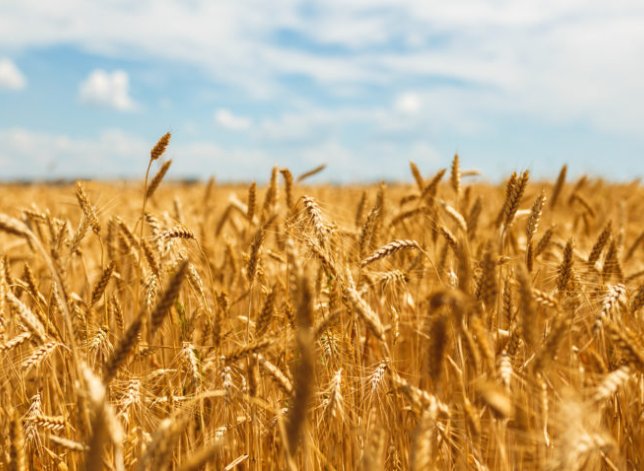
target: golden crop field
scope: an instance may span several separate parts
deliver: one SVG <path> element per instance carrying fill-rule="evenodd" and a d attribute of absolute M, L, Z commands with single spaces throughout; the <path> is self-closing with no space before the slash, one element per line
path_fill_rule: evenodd
<path fill-rule="evenodd" d="M 149 178 L 138 183 L 79 182 L 75 185 L 4 185 L 0 190 L 0 336 L 2 378 L 0 402 L 0 469 L 227 470 L 233 469 L 326 470 L 609 470 L 644 469 L 644 190 L 639 182 L 617 185 L 591 177 L 567 178 L 565 166 L 556 182 L 531 181 L 528 172 L 518 171 L 499 185 L 483 184 L 457 157 L 442 170 L 411 167 L 409 183 L 342 186 L 307 186 L 307 180 L 278 167 L 260 185 L 174 184 L 169 160 L 162 161 L 169 134 L 151 152 Z"/>

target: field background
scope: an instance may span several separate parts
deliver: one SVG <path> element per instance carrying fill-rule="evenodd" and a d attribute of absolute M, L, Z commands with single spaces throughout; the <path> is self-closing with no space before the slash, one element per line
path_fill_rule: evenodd
<path fill-rule="evenodd" d="M 411 183 L 355 186 L 309 186 L 276 169 L 264 185 L 179 184 L 150 178 L 148 184 L 85 182 L 75 185 L 4 185 L 0 190 L 0 327 L 1 345 L 0 428 L 0 469 L 475 469 L 639 469 L 643 468 L 644 352 L 642 339 L 644 294 L 644 191 L 640 183 L 613 184 L 589 177 L 566 182 L 565 168 L 557 182 L 530 182 L 528 172 L 516 174 L 499 185 L 479 184 L 455 162 L 438 174 L 412 168 Z"/>

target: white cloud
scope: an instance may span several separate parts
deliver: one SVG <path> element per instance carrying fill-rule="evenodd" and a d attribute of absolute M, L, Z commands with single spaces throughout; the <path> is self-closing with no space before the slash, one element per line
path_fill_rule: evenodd
<path fill-rule="evenodd" d="M 422 106 L 422 101 L 419 95 L 413 92 L 407 92 L 399 95 L 396 99 L 394 104 L 394 108 L 399 112 L 405 114 L 416 114 L 421 110 Z"/>
<path fill-rule="evenodd" d="M 80 84 L 79 91 L 79 96 L 82 102 L 89 104 L 112 108 L 121 111 L 130 111 L 136 108 L 136 104 L 129 95 L 129 75 L 124 71 L 120 70 L 116 70 L 111 73 L 101 69 L 95 69 L 89 75 L 85 81 Z"/>
<path fill-rule="evenodd" d="M 282 115 L 265 119 L 260 123 L 257 135 L 260 139 L 264 139 L 270 141 L 299 141 L 308 140 L 316 136 L 322 135 L 325 131 L 329 132 L 329 127 L 333 125 L 335 116 L 335 123 L 348 124 L 348 116 L 341 110 L 337 110 L 333 111 L 325 109 L 307 106 L 303 109 L 284 113 Z"/>
<path fill-rule="evenodd" d="M 255 135 L 262 140 L 281 142 L 316 140 L 332 135 L 338 135 L 349 126 L 354 125 L 380 126 L 383 120 L 390 121 L 390 114 L 388 110 L 377 106 L 326 108 L 308 104 L 300 104 L 295 110 L 289 111 L 275 117 L 264 119 L 259 125 Z"/>
<path fill-rule="evenodd" d="M 215 113 L 215 120 L 216 124 L 227 129 L 237 131 L 245 130 L 249 129 L 252 125 L 252 121 L 250 119 L 240 116 L 236 115 L 227 109 L 223 108 L 219 108 Z"/>
<path fill-rule="evenodd" d="M 0 89 L 5 88 L 11 90 L 21 90 L 25 88 L 27 82 L 23 74 L 15 64 L 14 62 L 6 58 L 2 58 L 0 61 Z"/>

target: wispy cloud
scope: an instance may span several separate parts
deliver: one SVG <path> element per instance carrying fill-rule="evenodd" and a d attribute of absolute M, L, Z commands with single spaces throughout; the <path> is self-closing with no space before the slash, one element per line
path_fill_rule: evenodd
<path fill-rule="evenodd" d="M 11 90 L 21 90 L 25 88 L 27 83 L 25 76 L 16 65 L 14 62 L 7 58 L 0 58 L 0 89 L 4 88 Z"/>
<path fill-rule="evenodd" d="M 13 178 L 75 178 L 84 177 L 115 178 L 119 177 L 140 178 L 144 174 L 148 153 L 155 140 L 149 142 L 130 132 L 119 129 L 104 130 L 94 136 L 82 137 L 65 133 L 44 132 L 20 127 L 0 129 L 0 179 Z M 261 172 L 268 177 L 272 166 L 276 161 L 270 153 L 229 146 L 225 147 L 210 141 L 189 141 L 174 138 L 166 154 L 174 158 L 170 178 L 216 174 L 227 180 L 242 180 L 251 172 Z"/>
<path fill-rule="evenodd" d="M 644 62 L 638 59 L 644 44 L 644 5 L 637 0 L 619 0 L 612 2 L 594 0 L 507 2 L 501 8 L 493 1 L 460 0 L 448 3 L 417 0 L 331 0 L 315 3 L 307 10 L 294 0 L 231 2 L 196 1 L 188 3 L 172 1 L 144 2 L 135 7 L 123 2 L 84 3 L 79 0 L 63 0 L 54 8 L 45 7 L 39 2 L 21 2 L 0 17 L 0 42 L 17 49 L 46 44 L 75 44 L 81 49 L 107 55 L 131 58 L 154 57 L 196 65 L 209 73 L 214 79 L 258 96 L 279 98 L 290 91 L 280 78 L 290 74 L 303 76 L 332 90 L 355 86 L 364 90 L 371 86 L 392 87 L 410 80 L 429 88 L 435 79 L 448 80 L 466 86 L 494 90 L 494 107 L 551 122 L 583 118 L 599 129 L 641 134 L 644 118 L 644 94 L 638 78 L 644 75 Z M 91 101 L 127 110 L 133 106 L 126 93 L 88 92 Z M 283 31 L 295 33 L 296 39 L 283 42 L 274 40 Z M 92 89 L 109 83 L 105 75 L 95 77 Z"/>
<path fill-rule="evenodd" d="M 49 177 L 102 175 L 106 177 L 118 176 L 124 162 L 131 166 L 132 158 L 148 155 L 149 144 L 140 138 L 119 130 L 104 130 L 98 136 L 81 138 L 65 134 L 36 131 L 24 128 L 15 127 L 0 130 L 0 169 L 5 178 L 26 177 L 31 178 L 45 176 Z"/>
<path fill-rule="evenodd" d="M 214 117 L 216 124 L 226 129 L 236 131 L 240 131 L 249 129 L 252 125 L 252 121 L 249 119 L 242 116 L 238 116 L 229 110 L 224 108 L 219 108 L 221 109 L 216 110 Z"/>
<path fill-rule="evenodd" d="M 425 140 L 416 140 L 406 143 L 402 148 L 385 140 L 375 141 L 359 149 L 352 148 L 331 137 L 315 142 L 301 142 L 287 150 L 281 147 L 267 146 L 261 149 L 250 148 L 234 144 L 225 145 L 208 140 L 186 140 L 175 136 L 167 153 L 174 158 L 170 178 L 215 175 L 223 181 L 247 180 L 251 174 L 259 178 L 268 178 L 273 165 L 288 166 L 296 174 L 321 163 L 328 163 L 331 172 L 328 176 L 337 181 L 389 179 L 401 179 L 407 175 L 407 163 L 399 158 L 401 151 L 408 158 L 416 161 L 422 168 L 435 167 L 442 157 L 447 158 Z M 0 175 L 4 178 L 72 178 L 97 176 L 101 178 L 113 178 L 117 177 L 140 178 L 145 170 L 146 158 L 153 143 L 121 129 L 104 130 L 95 136 L 83 137 L 67 134 L 44 132 L 16 127 L 0 130 Z M 371 165 L 355 165 L 366 157 Z"/>
<path fill-rule="evenodd" d="M 79 89 L 79 96 L 82 102 L 93 105 L 111 108 L 121 111 L 131 111 L 136 108 L 136 104 L 130 96 L 129 85 L 129 76 L 125 71 L 117 70 L 110 72 L 100 69 L 95 69 L 89 75 L 86 80 L 81 83 Z"/>

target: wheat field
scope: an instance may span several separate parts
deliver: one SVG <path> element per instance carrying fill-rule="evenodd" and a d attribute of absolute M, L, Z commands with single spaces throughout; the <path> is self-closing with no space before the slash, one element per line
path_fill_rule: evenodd
<path fill-rule="evenodd" d="M 74 185 L 3 185 L 0 203 L 0 348 L 1 352 L 0 425 L 0 469 L 227 470 L 235 469 L 324 470 L 600 470 L 644 469 L 644 191 L 640 183 L 614 184 L 593 177 L 569 178 L 565 166 L 555 182 L 531 181 L 528 172 L 518 170 L 499 185 L 486 184 L 456 158 L 443 169 L 421 169 L 411 162 L 409 183 L 337 186 L 308 186 L 307 178 L 278 167 L 262 182 L 244 185 L 184 184 L 172 181 L 171 161 L 163 158 L 170 134 L 153 146 L 144 183 L 79 182 Z"/>

